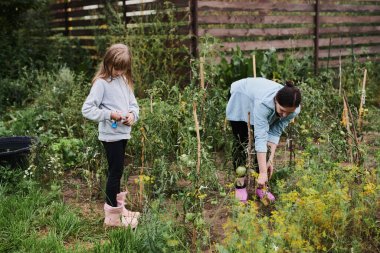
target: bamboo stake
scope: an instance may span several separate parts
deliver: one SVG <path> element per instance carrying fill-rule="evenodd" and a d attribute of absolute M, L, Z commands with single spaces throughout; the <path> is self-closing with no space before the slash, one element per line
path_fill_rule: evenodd
<path fill-rule="evenodd" d="M 356 163 L 360 165 L 361 161 L 361 153 L 359 148 L 359 144 L 358 135 L 354 124 L 350 124 L 352 125 L 352 131 L 351 131 L 354 142 L 357 149 L 357 154 L 355 158 L 356 158 Z M 345 99 L 347 104 L 348 114 L 349 120 L 350 118 L 352 123 L 354 120 L 353 116 L 347 101 L 348 101 L 346 94 L 344 94 Z"/>
<path fill-rule="evenodd" d="M 366 83 L 367 73 L 367 69 L 364 69 L 364 74 L 362 86 L 362 91 L 360 105 L 359 110 L 358 127 L 358 133 L 362 132 L 361 131 L 362 125 L 362 119 L 364 112 L 364 108 L 366 93 L 365 89 Z"/>
<path fill-rule="evenodd" d="M 191 252 L 196 252 L 196 246 L 197 232 L 195 227 L 193 227 L 192 236 L 192 248 Z"/>
<path fill-rule="evenodd" d="M 251 179 L 250 175 L 252 167 L 252 136 L 251 131 L 250 118 L 251 116 L 249 111 L 248 114 L 248 118 L 247 122 L 248 132 L 248 142 L 247 153 L 248 151 L 247 160 L 247 164 L 248 184 L 248 188 L 250 185 L 250 179 Z"/>
<path fill-rule="evenodd" d="M 201 90 L 203 93 L 201 107 L 201 111 L 200 115 L 202 116 L 200 124 L 204 126 L 205 122 L 206 115 L 204 111 L 205 104 L 206 98 L 205 84 L 205 80 L 204 73 L 205 75 L 204 66 L 205 61 L 204 57 L 200 57 L 200 86 Z"/>
<path fill-rule="evenodd" d="M 197 165 L 196 170 L 198 177 L 200 173 L 201 157 L 201 146 L 200 137 L 199 126 L 196 108 L 196 102 L 193 102 L 193 114 L 196 132 L 197 138 Z M 197 231 L 195 226 L 193 227 L 192 236 L 192 252 L 196 252 L 196 247 Z"/>
<path fill-rule="evenodd" d="M 201 80 L 200 84 L 202 89 L 204 89 L 205 88 L 204 67 L 205 60 L 204 57 L 200 57 L 200 82 Z"/>
<path fill-rule="evenodd" d="M 292 165 L 294 160 L 295 160 L 295 156 L 294 149 L 293 140 L 291 137 L 289 140 L 289 164 Z"/>
<path fill-rule="evenodd" d="M 341 57 L 341 53 L 340 51 L 339 60 L 339 96 L 341 96 L 342 84 L 342 70 Z"/>
<path fill-rule="evenodd" d="M 252 55 L 253 67 L 253 77 L 256 78 L 256 59 L 255 55 Z"/>
<path fill-rule="evenodd" d="M 344 106 L 342 118 L 342 121 L 345 126 L 348 133 L 349 134 L 348 139 L 349 148 L 350 162 L 353 163 L 353 158 L 352 141 L 350 135 L 351 135 L 350 124 L 350 122 L 348 112 L 348 105 L 345 97 L 343 97 L 343 102 Z"/>
<path fill-rule="evenodd" d="M 150 98 L 150 112 L 153 113 L 153 96 L 151 93 Z"/>
<path fill-rule="evenodd" d="M 143 204 L 143 198 L 144 184 L 143 180 L 144 166 L 144 160 L 145 144 L 145 140 L 144 135 L 145 137 L 144 130 L 145 132 L 144 127 L 141 127 L 142 134 L 141 139 L 142 146 L 141 161 L 141 165 L 139 181 L 139 202 L 141 207 Z"/>
<path fill-rule="evenodd" d="M 196 104 L 197 103 L 193 102 L 193 114 L 195 125 L 196 132 L 197 138 L 197 166 L 196 171 L 197 169 L 197 174 L 198 176 L 200 172 L 201 158 L 201 143 L 200 139 L 199 126 L 196 109 Z"/>
<path fill-rule="evenodd" d="M 294 144 L 293 141 L 293 126 L 291 126 L 293 124 L 295 124 L 295 118 L 293 118 L 290 123 L 290 128 L 289 131 L 288 138 L 287 138 L 285 147 L 288 146 L 289 152 L 289 165 L 292 165 L 294 160 L 295 160 Z"/>

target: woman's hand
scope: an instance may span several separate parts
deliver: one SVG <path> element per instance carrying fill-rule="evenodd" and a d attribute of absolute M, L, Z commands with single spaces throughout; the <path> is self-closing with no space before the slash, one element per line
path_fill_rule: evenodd
<path fill-rule="evenodd" d="M 135 118 L 133 113 L 127 113 L 127 114 L 123 122 L 124 125 L 131 126 L 134 122 Z"/>
<path fill-rule="evenodd" d="M 261 186 L 265 186 L 265 185 L 268 180 L 268 174 L 266 173 L 260 173 L 258 178 L 257 181 L 258 185 Z"/>

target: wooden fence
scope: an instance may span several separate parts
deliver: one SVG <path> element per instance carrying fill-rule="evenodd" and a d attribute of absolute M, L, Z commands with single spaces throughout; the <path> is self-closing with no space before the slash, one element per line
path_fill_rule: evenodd
<path fill-rule="evenodd" d="M 248 53 L 254 50 L 267 50 L 271 48 L 276 48 L 280 55 L 290 50 L 294 52 L 301 57 L 308 51 L 314 54 L 316 70 L 321 66 L 325 65 L 336 66 L 340 56 L 345 57 L 357 56 L 356 60 L 365 61 L 369 55 L 372 60 L 377 60 L 380 52 L 380 0 L 363 1 L 353 0 L 338 1 L 334 0 L 296 0 L 292 1 L 270 0 L 216 0 L 212 1 L 198 0 L 169 0 L 189 16 L 187 24 L 181 30 L 184 34 L 189 36 L 192 55 L 197 57 L 199 38 L 206 35 L 214 36 L 222 40 L 223 50 L 228 51 L 237 47 Z M 52 22 L 52 31 L 79 38 L 82 45 L 90 48 L 94 46 L 94 34 L 107 28 L 104 17 L 98 14 L 107 1 L 95 0 L 72 0 L 54 4 L 51 8 L 54 18 Z M 144 16 L 155 15 L 155 4 L 164 0 L 125 0 L 116 2 L 121 7 L 123 20 L 128 24 L 133 16 Z"/>

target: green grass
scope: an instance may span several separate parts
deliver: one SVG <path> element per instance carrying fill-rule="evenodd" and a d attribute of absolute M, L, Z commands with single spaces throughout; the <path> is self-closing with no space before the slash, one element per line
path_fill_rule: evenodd
<path fill-rule="evenodd" d="M 0 185 L 0 252 L 66 252 L 70 246 L 69 242 L 81 239 L 88 240 L 91 232 L 90 228 L 91 222 L 81 217 L 79 211 L 74 209 L 69 206 L 64 204 L 60 198 L 59 187 L 52 187 L 48 190 L 43 190 L 32 181 L 24 180 L 19 185 Z"/>
<path fill-rule="evenodd" d="M 18 185 L 0 184 L 0 252 L 103 252 L 188 252 L 188 246 L 185 242 L 186 229 L 177 223 L 159 200 L 153 201 L 145 211 L 137 230 L 119 228 L 119 229 L 104 230 L 102 225 L 103 217 L 84 217 L 79 209 L 63 202 L 60 187 L 52 184 L 48 189 L 43 189 L 34 181 L 22 179 Z"/>

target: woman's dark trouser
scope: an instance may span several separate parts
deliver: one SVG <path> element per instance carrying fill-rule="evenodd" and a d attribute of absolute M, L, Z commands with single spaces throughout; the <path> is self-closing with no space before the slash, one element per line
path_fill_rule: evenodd
<path fill-rule="evenodd" d="M 232 149 L 233 165 L 234 169 L 236 172 L 236 168 L 240 166 L 246 166 L 247 158 L 248 136 L 248 127 L 246 122 L 242 121 L 230 121 L 231 126 L 234 137 L 233 150 Z M 255 153 L 253 162 L 254 162 L 253 166 L 258 173 L 258 166 L 257 157 Z M 254 138 L 252 135 L 252 152 L 254 149 Z M 253 126 L 251 125 L 252 132 L 254 130 Z"/>
<path fill-rule="evenodd" d="M 125 147 L 126 149 L 127 140 L 119 140 L 121 141 L 109 142 L 102 142 L 105 149 L 108 163 L 108 174 L 106 186 L 106 203 L 113 207 L 117 207 L 117 202 L 116 197 L 119 192 L 120 194 L 120 183 L 123 172 L 124 167 Z"/>

